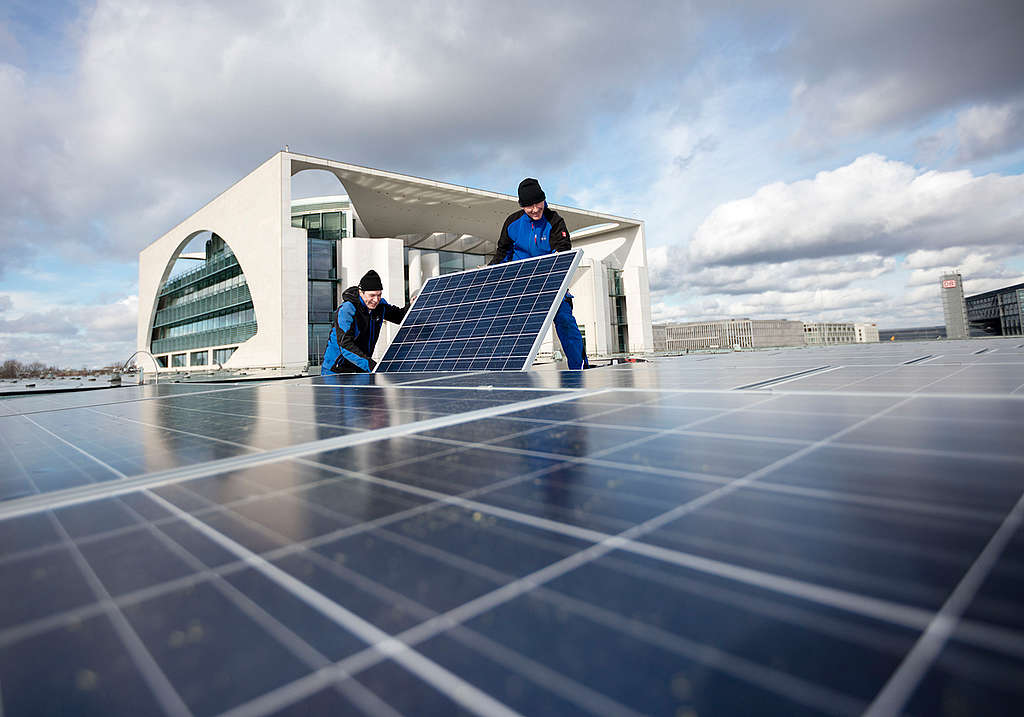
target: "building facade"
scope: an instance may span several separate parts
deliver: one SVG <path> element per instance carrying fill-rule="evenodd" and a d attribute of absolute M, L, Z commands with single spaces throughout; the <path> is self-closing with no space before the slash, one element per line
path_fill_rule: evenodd
<path fill-rule="evenodd" d="M 876 323 L 854 323 L 855 339 L 857 343 L 870 343 L 879 342 L 880 336 Z"/>
<path fill-rule="evenodd" d="M 926 327 L 888 328 L 879 330 L 880 337 L 880 341 L 917 341 L 942 339 L 946 338 L 946 326 L 931 326 Z"/>
<path fill-rule="evenodd" d="M 1010 286 L 965 298 L 966 317 L 971 336 L 1015 336 L 1024 334 L 1024 283 Z"/>
<path fill-rule="evenodd" d="M 214 234 L 205 242 L 205 258 L 200 265 L 167 280 L 160 290 L 150 336 L 150 349 L 161 368 L 182 369 L 192 367 L 213 367 L 224 363 L 232 356 L 235 346 L 256 334 L 257 328 L 249 286 L 236 258 L 220 236 Z"/>
<path fill-rule="evenodd" d="M 804 341 L 806 345 L 824 345 L 849 344 L 857 342 L 857 334 L 853 323 L 829 322 L 803 323 Z"/>
<path fill-rule="evenodd" d="M 154 354 L 161 369 L 176 370 L 211 367 L 300 369 L 319 363 L 341 293 L 371 267 L 381 275 L 386 299 L 399 304 L 431 277 L 480 266 L 491 256 L 504 217 L 519 208 L 516 197 L 281 151 L 139 253 L 139 313 L 137 348 Z M 571 285 L 575 316 L 592 357 L 653 351 L 653 340 L 643 221 L 553 205 L 566 221 L 574 246 L 584 253 Z M 307 170 L 331 171 L 345 194 L 291 202 L 291 176 Z M 211 236 L 201 266 L 170 276 L 185 247 L 199 235 Z M 397 329 L 388 324 L 375 353 L 381 356 Z M 558 344 L 550 331 L 540 350 L 558 357 Z"/>
<path fill-rule="evenodd" d="M 713 321 L 658 324 L 654 328 L 655 350 L 675 353 L 692 351 L 730 349 L 746 349 L 803 345 L 802 323 L 798 321 L 781 320 L 756 320 L 743 318 Z"/>

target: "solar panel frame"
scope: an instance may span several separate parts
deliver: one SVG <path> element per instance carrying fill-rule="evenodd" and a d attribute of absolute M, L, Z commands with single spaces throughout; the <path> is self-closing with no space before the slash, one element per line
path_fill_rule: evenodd
<path fill-rule="evenodd" d="M 532 365 L 582 257 L 582 250 L 577 249 L 493 265 L 484 266 L 428 279 L 404 318 L 397 334 L 373 371 L 379 373 L 454 371 L 523 371 Z M 449 346 L 444 356 L 436 358 L 442 343 Z"/>

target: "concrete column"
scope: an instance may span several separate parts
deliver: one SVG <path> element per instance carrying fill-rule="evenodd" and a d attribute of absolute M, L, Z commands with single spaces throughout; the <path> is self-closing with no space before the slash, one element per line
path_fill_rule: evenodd
<path fill-rule="evenodd" d="M 425 282 L 429 278 L 435 277 L 440 275 L 439 254 L 436 252 L 421 252 L 421 282 Z"/>
<path fill-rule="evenodd" d="M 409 286 L 410 295 L 411 293 L 421 288 L 425 279 L 422 273 L 422 252 L 418 249 L 408 249 Z"/>
<path fill-rule="evenodd" d="M 643 224 L 627 232 L 627 236 L 631 234 L 628 254 L 624 265 L 623 279 L 626 295 L 629 348 L 630 352 L 652 352 L 654 348 L 650 291 Z"/>

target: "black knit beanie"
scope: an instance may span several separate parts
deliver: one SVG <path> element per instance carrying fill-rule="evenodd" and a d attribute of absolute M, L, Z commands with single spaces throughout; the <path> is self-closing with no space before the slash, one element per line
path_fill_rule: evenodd
<path fill-rule="evenodd" d="M 371 269 L 359 280 L 359 289 L 364 292 L 373 291 L 381 291 L 383 288 L 381 280 L 377 272 Z"/>
<path fill-rule="evenodd" d="M 536 178 L 526 178 L 519 184 L 518 191 L 519 205 L 523 207 L 533 205 L 546 200 L 546 196 Z"/>

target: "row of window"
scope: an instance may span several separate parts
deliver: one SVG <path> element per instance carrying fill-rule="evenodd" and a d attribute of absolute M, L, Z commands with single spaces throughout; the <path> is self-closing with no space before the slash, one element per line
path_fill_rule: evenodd
<path fill-rule="evenodd" d="M 458 272 L 478 267 L 484 265 L 487 259 L 485 255 L 471 254 L 439 250 L 435 252 L 439 255 L 439 271 L 440 275 Z M 435 253 L 431 250 L 421 250 L 421 254 Z"/>
<path fill-rule="evenodd" d="M 185 287 L 180 293 L 176 293 L 161 297 L 158 306 L 158 311 L 181 304 L 196 301 L 228 290 L 246 284 L 246 280 L 240 269 L 238 274 L 205 286 L 197 284 Z"/>
<path fill-rule="evenodd" d="M 250 307 L 248 308 L 176 326 L 155 328 L 153 332 L 153 340 L 177 337 L 236 325 L 255 321 L 254 310 Z"/>
<path fill-rule="evenodd" d="M 291 216 L 291 226 L 298 228 L 303 228 L 307 230 L 307 238 L 312 239 L 339 240 L 346 237 L 347 233 L 344 212 L 325 212 Z"/>
<path fill-rule="evenodd" d="M 210 350 L 204 350 L 188 353 L 179 353 L 156 356 L 157 363 L 162 368 L 183 368 L 209 365 Z M 238 347 L 213 349 L 213 363 L 222 364 L 228 360 Z"/>
<path fill-rule="evenodd" d="M 308 239 L 307 254 L 308 278 L 313 279 L 338 279 L 337 264 L 337 242 L 313 239 Z"/>
<path fill-rule="evenodd" d="M 238 265 L 238 260 L 229 248 L 212 255 L 208 254 L 205 262 L 194 268 L 169 278 L 162 289 L 162 293 L 173 293 L 190 285 L 202 283 L 205 278 L 221 273 Z"/>

